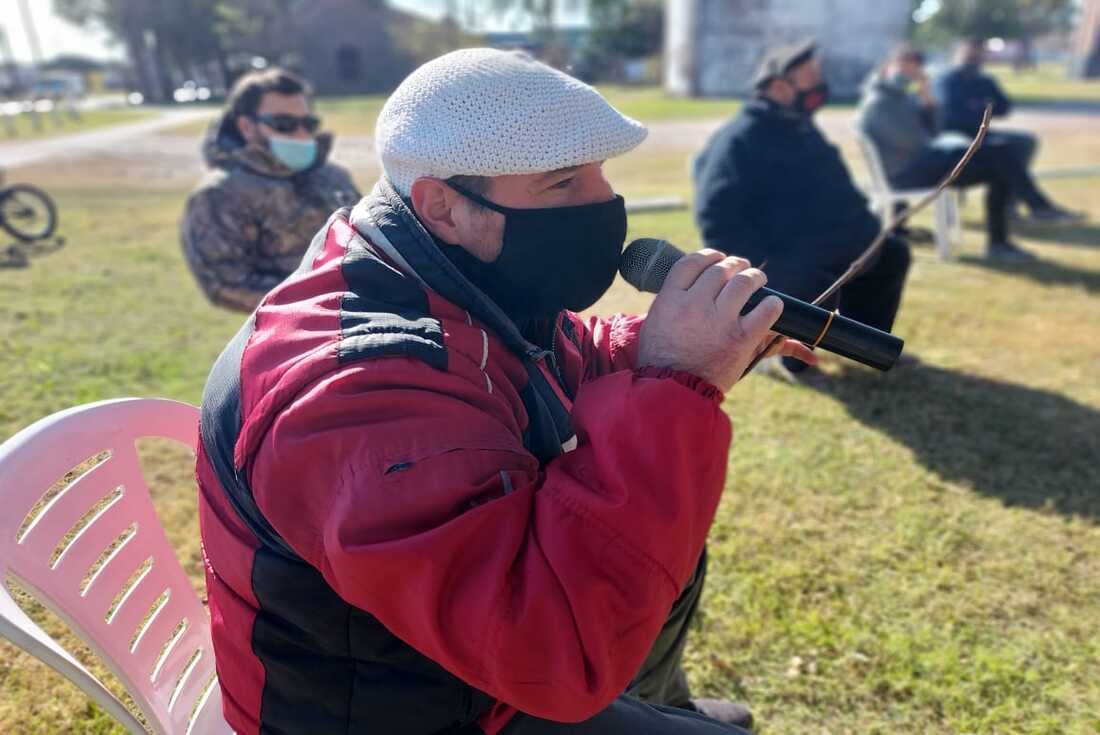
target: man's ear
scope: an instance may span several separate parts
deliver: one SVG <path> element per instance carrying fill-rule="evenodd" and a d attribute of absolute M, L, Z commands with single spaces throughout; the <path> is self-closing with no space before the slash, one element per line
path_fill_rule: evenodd
<path fill-rule="evenodd" d="M 434 235 L 441 240 L 448 243 L 459 243 L 461 238 L 455 219 L 455 207 L 459 206 L 460 195 L 439 179 L 427 177 L 420 177 L 413 182 L 410 192 L 410 198 L 413 210 L 420 222 Z"/>
<path fill-rule="evenodd" d="M 235 120 L 238 131 L 242 138 L 246 143 L 251 143 L 256 139 L 257 125 L 252 119 L 244 115 L 238 115 Z"/>

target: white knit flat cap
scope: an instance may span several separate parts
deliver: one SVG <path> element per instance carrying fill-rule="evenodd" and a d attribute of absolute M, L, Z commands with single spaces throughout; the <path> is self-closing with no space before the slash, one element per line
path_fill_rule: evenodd
<path fill-rule="evenodd" d="M 400 194 L 408 196 L 413 182 L 424 175 L 444 179 L 457 175 L 487 176 L 538 173 L 609 159 L 629 151 L 643 141 L 648 131 L 642 124 L 618 112 L 595 89 L 520 52 L 476 48 L 451 52 L 424 64 L 407 77 L 385 103 L 376 125 L 376 149 L 386 176 Z"/>

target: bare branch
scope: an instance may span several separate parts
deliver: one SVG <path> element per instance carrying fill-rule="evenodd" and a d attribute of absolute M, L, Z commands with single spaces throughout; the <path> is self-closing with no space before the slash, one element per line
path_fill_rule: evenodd
<path fill-rule="evenodd" d="M 977 134 L 951 172 L 932 190 L 914 205 L 900 212 L 893 213 L 879 234 L 865 250 L 834 283 L 813 300 L 813 304 L 820 305 L 832 297 L 845 285 L 862 272 L 881 249 L 891 234 L 901 225 L 934 202 L 947 188 L 954 184 L 983 143 L 987 134 L 992 114 L 992 104 L 986 106 L 982 122 Z M 761 350 L 745 370 L 742 377 L 749 372 L 781 342 L 783 336 L 777 336 L 771 340 L 765 349 Z"/>

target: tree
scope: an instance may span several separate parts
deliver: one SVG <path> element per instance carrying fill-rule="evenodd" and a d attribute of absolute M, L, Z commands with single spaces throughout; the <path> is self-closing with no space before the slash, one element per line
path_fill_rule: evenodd
<path fill-rule="evenodd" d="M 554 28 L 560 0 L 490 0 L 490 4 L 494 12 L 500 14 L 511 14 L 516 18 L 531 21 L 536 33 L 551 32 Z"/>
<path fill-rule="evenodd" d="M 914 16 L 917 21 L 917 35 L 931 41 L 966 37 L 1011 39 L 1028 43 L 1036 37 L 1049 32 L 1071 29 L 1075 10 L 1074 0 L 916 0 Z"/>
<path fill-rule="evenodd" d="M 589 0 L 589 16 L 592 28 L 592 41 L 602 52 L 621 58 L 632 59 L 652 56 L 660 52 L 663 42 L 664 17 L 663 2 L 659 0 Z"/>
<path fill-rule="evenodd" d="M 177 77 L 187 74 L 197 66 L 213 61 L 224 64 L 224 56 L 218 31 L 219 9 L 222 3 L 217 0 L 53 0 L 55 13 L 79 25 L 99 25 L 124 44 L 133 63 L 143 92 L 148 98 L 159 101 L 164 99 Z"/>

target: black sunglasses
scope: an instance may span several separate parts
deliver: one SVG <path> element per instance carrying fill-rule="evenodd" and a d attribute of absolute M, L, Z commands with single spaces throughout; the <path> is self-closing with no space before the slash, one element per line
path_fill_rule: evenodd
<path fill-rule="evenodd" d="M 273 115 L 256 115 L 254 119 L 270 127 L 279 133 L 288 134 L 294 133 L 300 127 L 311 134 L 317 131 L 321 124 L 321 119 L 313 114 L 300 117 L 288 114 L 275 114 Z"/>

